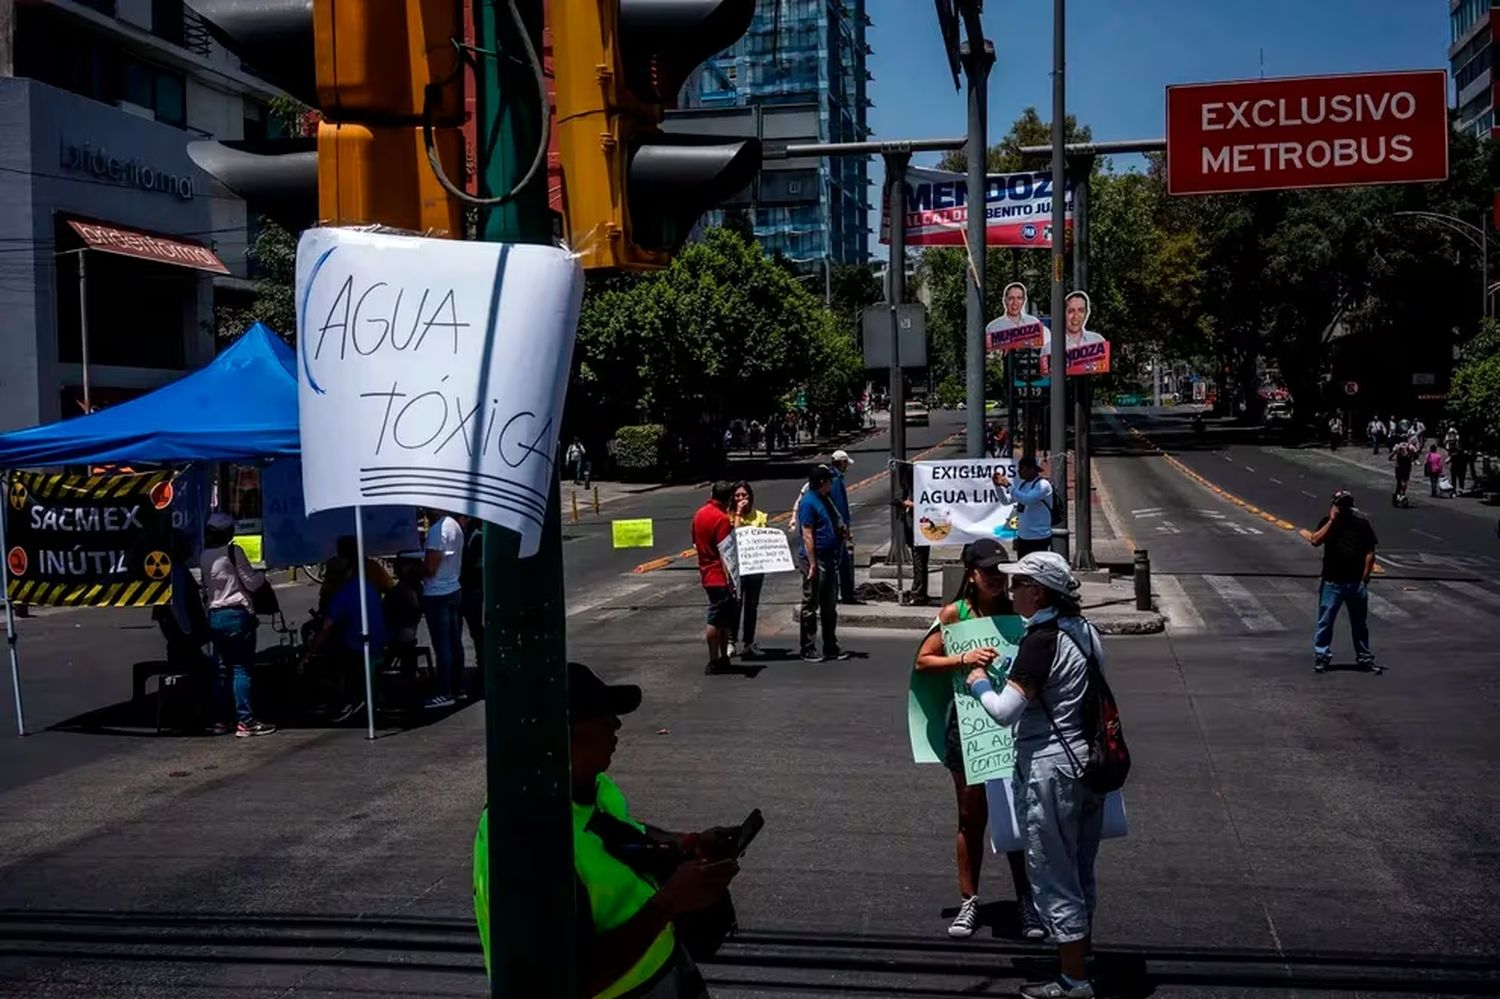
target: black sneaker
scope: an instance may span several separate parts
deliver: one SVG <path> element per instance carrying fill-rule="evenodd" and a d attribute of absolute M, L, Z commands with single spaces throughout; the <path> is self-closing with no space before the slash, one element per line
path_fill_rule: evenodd
<path fill-rule="evenodd" d="M 852 658 L 852 653 L 841 649 L 836 650 L 825 652 L 822 658 L 826 661 L 846 661 Z"/>
<path fill-rule="evenodd" d="M 1022 937 L 1028 940 L 1041 940 L 1045 937 L 1046 932 L 1032 896 L 1029 894 L 1018 903 L 1019 913 L 1019 920 Z"/>
<path fill-rule="evenodd" d="M 1076 985 L 1070 985 L 1059 979 L 1052 981 L 1026 984 L 1021 987 L 1019 995 L 1028 999 L 1094 999 L 1095 993 L 1091 982 L 1086 981 Z"/>
<path fill-rule="evenodd" d="M 813 663 L 821 663 L 825 661 L 825 657 L 815 652 L 803 652 L 800 657 L 804 662 Z"/>
<path fill-rule="evenodd" d="M 1358 664 L 1361 668 L 1373 674 L 1378 675 L 1384 673 L 1384 667 L 1380 665 L 1374 660 L 1369 660 Z"/>
<path fill-rule="evenodd" d="M 1326 672 L 1332 660 L 1319 659 L 1315 659 L 1313 668 L 1314 668 L 1315 673 L 1322 674 Z"/>
<path fill-rule="evenodd" d="M 276 731 L 277 726 L 253 720 L 252 721 L 238 723 L 236 731 L 236 737 L 245 738 L 262 736 L 271 734 Z"/>

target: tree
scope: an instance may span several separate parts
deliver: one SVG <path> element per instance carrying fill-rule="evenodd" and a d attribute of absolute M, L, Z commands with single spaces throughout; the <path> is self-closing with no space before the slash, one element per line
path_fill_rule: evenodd
<path fill-rule="evenodd" d="M 295 287 L 295 260 L 297 237 L 270 220 L 265 220 L 246 253 L 257 276 L 253 297 L 248 307 L 219 307 L 215 315 L 216 336 L 222 346 L 237 337 L 257 321 L 264 323 L 291 345 L 296 339 Z"/>
<path fill-rule="evenodd" d="M 1051 144 L 1051 123 L 1041 118 L 1035 106 L 1028 106 L 1000 141 L 989 148 L 987 155 L 987 171 L 993 173 L 1014 172 L 1028 167 L 1028 158 L 1021 155 L 1020 148 Z M 1081 143 L 1093 141 L 1091 127 L 1079 125 L 1075 115 L 1066 115 L 1064 122 L 1065 142 L 1070 143 Z M 947 152 L 939 161 L 938 169 L 961 173 L 967 170 L 967 154 L 963 149 Z M 1036 168 L 1036 158 L 1032 157 L 1029 164 L 1032 169 Z"/>
<path fill-rule="evenodd" d="M 718 435 L 730 418 L 766 419 L 803 393 L 809 412 L 827 421 L 843 413 L 863 370 L 852 336 L 805 286 L 753 244 L 726 228 L 715 228 L 684 249 L 662 273 L 594 281 L 585 297 L 578 330 L 576 390 L 568 395 L 573 414 L 587 414 L 579 433 L 607 434 L 618 425 L 659 421 L 694 454 L 716 450 Z"/>
<path fill-rule="evenodd" d="M 1500 446 L 1500 324 L 1488 319 L 1479 334 L 1473 338 L 1464 350 L 1462 361 L 1453 375 L 1447 402 L 1449 415 L 1459 424 L 1461 436 L 1471 450 L 1482 448 L 1491 451 Z"/>

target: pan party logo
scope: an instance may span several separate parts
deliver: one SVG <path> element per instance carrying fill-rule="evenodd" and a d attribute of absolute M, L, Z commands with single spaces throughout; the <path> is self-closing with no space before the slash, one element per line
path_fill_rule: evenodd
<path fill-rule="evenodd" d="M 10 483 L 8 497 L 11 508 L 19 511 L 25 509 L 29 496 L 27 489 L 21 481 L 15 480 Z"/>
<path fill-rule="evenodd" d="M 152 551 L 146 557 L 144 563 L 144 570 L 147 577 L 153 580 L 162 580 L 169 577 L 171 570 L 171 562 L 169 556 L 161 551 Z"/>

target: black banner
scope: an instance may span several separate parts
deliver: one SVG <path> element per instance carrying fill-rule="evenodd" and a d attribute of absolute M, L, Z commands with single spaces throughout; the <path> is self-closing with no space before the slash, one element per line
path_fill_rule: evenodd
<path fill-rule="evenodd" d="M 149 606 L 167 602 L 171 595 L 171 543 L 174 472 L 108 475 L 51 475 L 11 472 L 5 511 L 5 555 L 9 572 L 8 598 L 18 604 L 65 606 Z"/>

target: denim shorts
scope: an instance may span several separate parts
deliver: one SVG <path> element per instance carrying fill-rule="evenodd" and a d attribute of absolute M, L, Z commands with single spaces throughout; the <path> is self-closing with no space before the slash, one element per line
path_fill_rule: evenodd
<path fill-rule="evenodd" d="M 1017 826 L 1026 838 L 1026 865 L 1035 904 L 1051 936 L 1061 944 L 1089 937 L 1096 903 L 1095 863 L 1102 832 L 1104 797 L 1073 776 L 1073 764 L 1065 753 L 1017 759 L 1014 792 Z"/>
<path fill-rule="evenodd" d="M 732 587 L 705 587 L 708 603 L 706 614 L 706 623 L 710 626 L 727 629 L 734 628 L 737 616 L 736 598 Z"/>

